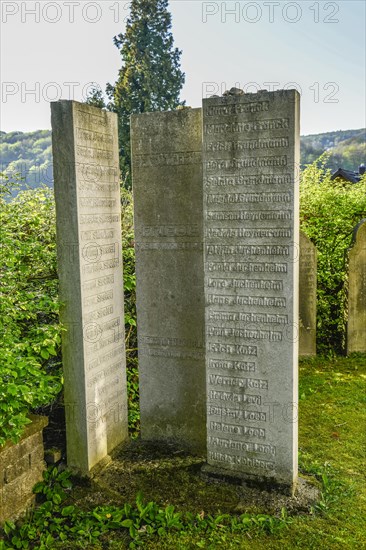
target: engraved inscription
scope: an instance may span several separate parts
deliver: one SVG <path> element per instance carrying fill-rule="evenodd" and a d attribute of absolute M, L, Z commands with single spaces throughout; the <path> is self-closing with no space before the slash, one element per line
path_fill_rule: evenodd
<path fill-rule="evenodd" d="M 223 386 L 231 386 L 247 388 L 254 389 L 268 389 L 268 380 L 257 379 L 247 378 L 237 378 L 225 376 L 222 376 L 214 374 L 209 374 L 209 383 L 211 384 Z"/>
<path fill-rule="evenodd" d="M 172 166 L 198 164 L 201 162 L 201 152 L 176 152 L 174 153 L 161 153 L 153 155 L 136 155 L 134 159 L 134 167 L 139 167 Z"/>
<path fill-rule="evenodd" d="M 208 414 L 214 416 L 226 417 L 233 420 L 241 420 L 250 421 L 267 422 L 267 413 L 255 411 L 251 411 L 238 409 L 234 409 L 225 407 L 220 407 L 209 405 L 208 408 Z"/>
<path fill-rule="evenodd" d="M 82 266 L 82 270 L 83 274 L 90 274 L 105 270 L 112 269 L 119 266 L 120 264 L 120 259 L 118 258 L 115 258 L 101 262 L 98 262 L 84 265 Z"/>
<path fill-rule="evenodd" d="M 257 356 L 257 347 L 248 345 L 227 344 L 208 342 L 207 345 L 207 351 L 214 353 L 218 353 L 234 355 L 244 355 Z"/>
<path fill-rule="evenodd" d="M 77 138 L 80 141 L 88 142 L 88 145 L 97 145 L 98 147 L 105 146 L 112 146 L 113 142 L 113 138 L 112 138 L 111 134 L 98 132 L 93 130 L 88 130 L 81 128 L 76 128 L 76 132 Z"/>
<path fill-rule="evenodd" d="M 104 317 L 108 315 L 113 313 L 114 311 L 113 305 L 110 305 L 94 311 L 87 313 L 84 314 L 84 319 L 86 323 L 92 322 Z"/>
<path fill-rule="evenodd" d="M 214 400 L 229 402 L 240 403 L 244 403 L 248 405 L 261 405 L 262 401 L 262 397 L 259 395 L 251 395 L 247 394 L 224 391 L 212 390 L 210 388 L 208 395 L 211 400 L 216 401 Z"/>
<path fill-rule="evenodd" d="M 94 224 L 115 223 L 120 223 L 121 219 L 121 215 L 116 213 L 112 214 L 80 214 L 80 225 L 90 224 Z"/>
<path fill-rule="evenodd" d="M 263 203 L 282 202 L 291 203 L 291 193 L 286 193 L 263 192 L 259 193 L 239 193 L 217 194 L 209 194 L 205 197 L 208 205 L 213 204 L 230 204 L 253 203 Z"/>
<path fill-rule="evenodd" d="M 116 199 L 97 197 L 82 197 L 78 200 L 80 200 L 80 206 L 85 207 L 100 207 L 113 208 L 117 206 L 117 202 Z"/>
<path fill-rule="evenodd" d="M 275 290 L 279 291 L 283 290 L 283 280 L 250 279 L 238 279 L 228 278 L 224 279 L 212 278 L 206 278 L 206 284 L 207 288 L 219 288 L 223 289 L 230 288 L 253 289 L 266 290 Z"/>
<path fill-rule="evenodd" d="M 218 305 L 235 305 L 258 306 L 267 307 L 286 308 L 286 298 L 282 297 L 241 296 L 237 295 L 221 295 L 207 294 L 207 304 L 209 305 L 213 304 Z"/>
<path fill-rule="evenodd" d="M 288 317 L 289 316 L 275 313 L 231 312 L 210 310 L 208 313 L 207 318 L 210 321 L 240 322 L 248 323 L 263 324 L 279 324 L 284 325 L 288 324 Z"/>
<path fill-rule="evenodd" d="M 289 142 L 288 138 L 270 138 L 268 139 L 258 139 L 239 141 L 218 141 L 208 142 L 206 145 L 206 151 L 241 151 L 250 150 L 267 149 L 289 147 Z"/>
<path fill-rule="evenodd" d="M 207 326 L 207 335 L 210 336 L 228 337 L 248 339 L 262 340 L 277 341 L 281 341 L 283 336 L 281 332 L 277 331 L 265 330 L 253 330 L 241 328 L 237 328 L 217 327 Z"/>
<path fill-rule="evenodd" d="M 250 113 L 265 112 L 269 110 L 269 101 L 256 101 L 254 102 L 250 102 L 238 104 L 228 105 L 216 105 L 208 107 L 207 112 L 207 116 L 237 115 L 245 113 Z"/>
<path fill-rule="evenodd" d="M 237 361 L 232 361 L 211 359 L 209 361 L 209 368 L 216 369 L 224 369 L 236 371 L 249 372 L 255 372 L 256 368 L 254 362 Z"/>
<path fill-rule="evenodd" d="M 183 243 L 181 242 L 139 242 L 135 244 L 135 248 L 140 251 L 145 250 L 202 250 L 202 243 L 192 242 Z"/>
<path fill-rule="evenodd" d="M 290 246 L 270 245 L 219 245 L 209 244 L 205 246 L 207 255 L 231 255 L 235 254 L 242 255 L 269 255 L 273 256 L 280 255 L 288 256 L 290 253 Z"/>
<path fill-rule="evenodd" d="M 96 289 L 96 288 L 112 284 L 114 283 L 114 274 L 111 274 L 106 276 L 89 280 L 84 282 L 82 286 L 82 287 L 84 291 L 88 291 Z"/>
<path fill-rule="evenodd" d="M 111 359 L 113 359 L 118 356 L 120 355 L 122 356 L 124 352 L 124 346 L 118 346 L 117 348 L 113 349 L 107 353 L 104 354 L 104 355 L 97 358 L 87 364 L 87 369 L 88 371 L 96 369 L 99 366 L 106 363 Z"/>
<path fill-rule="evenodd" d="M 231 465 L 244 466 L 258 469 L 262 469 L 268 471 L 273 470 L 276 463 L 248 457 L 241 456 L 237 456 L 211 451 L 209 451 L 208 455 L 211 460 L 215 462 L 221 462 L 226 463 Z"/>
<path fill-rule="evenodd" d="M 204 184 L 206 188 L 213 187 L 225 188 L 226 187 L 245 186 L 268 185 L 287 185 L 292 182 L 292 178 L 291 174 L 280 175 L 268 174 L 257 174 L 249 175 L 239 175 L 207 176 L 204 180 Z"/>
<path fill-rule="evenodd" d="M 199 230 L 198 225 L 194 224 L 190 225 L 170 225 L 148 226 L 142 226 L 142 233 L 143 237 L 195 237 L 199 236 Z"/>
<path fill-rule="evenodd" d="M 208 463 L 226 470 L 272 476 L 289 466 L 282 464 L 283 445 L 293 437 L 292 426 L 284 424 L 260 409 L 264 402 L 292 402 L 291 385 L 294 379 L 290 368 L 295 359 L 293 333 L 296 300 L 293 285 L 298 264 L 294 259 L 296 250 L 298 217 L 295 208 L 298 198 L 296 167 L 299 162 L 297 144 L 294 140 L 295 109 L 294 92 L 281 91 L 272 93 L 263 92 L 209 99 L 203 101 L 203 130 L 204 238 L 206 367 L 208 446 Z"/>
<path fill-rule="evenodd" d="M 287 238 L 291 237 L 292 233 L 291 228 L 272 228 L 264 229 L 260 228 L 252 229 L 244 228 L 208 228 L 206 231 L 206 236 L 209 238 L 220 238 L 224 239 L 231 238 L 267 238 L 271 237 L 276 238 Z"/>
<path fill-rule="evenodd" d="M 113 299 L 113 289 L 94 295 L 85 297 L 83 301 L 84 306 L 87 306 L 97 304 L 108 300 Z"/>
<path fill-rule="evenodd" d="M 261 428 L 245 426 L 229 424 L 222 422 L 211 421 L 209 427 L 211 431 L 217 431 L 239 435 L 246 437 L 252 437 L 265 438 L 266 429 Z"/>
<path fill-rule="evenodd" d="M 242 442 L 230 439 L 209 436 L 209 442 L 212 446 L 217 447 L 247 452 L 253 453 L 257 453 L 266 454 L 274 456 L 276 455 L 276 446 L 262 443 Z"/>
<path fill-rule="evenodd" d="M 289 129 L 289 118 L 276 118 L 274 119 L 269 119 L 258 121 L 235 122 L 231 122 L 211 124 L 204 124 L 204 135 L 230 133 L 238 133 L 256 131 L 263 131 L 277 129 Z"/>
<path fill-rule="evenodd" d="M 67 460 L 85 474 L 128 437 L 125 345 L 123 285 L 121 263 L 122 259 L 121 216 L 118 151 L 118 120 L 115 114 L 73 101 L 52 102 L 53 148 L 53 158 L 55 170 L 55 191 L 57 222 L 57 243 L 61 267 L 59 271 L 60 289 L 63 296 L 63 307 L 60 312 L 60 321 L 76 329 L 66 331 L 62 336 L 63 357 L 65 364 L 65 393 L 68 397 L 68 402 L 77 404 L 71 415 L 66 415 L 66 426 L 68 433 Z M 65 251 L 69 252 L 70 258 L 65 258 Z"/>
<path fill-rule="evenodd" d="M 282 167 L 286 166 L 288 162 L 286 156 L 275 156 L 271 157 L 257 157 L 241 159 L 219 159 L 206 162 L 206 170 L 216 170 L 250 168 L 277 167 Z"/>
<path fill-rule="evenodd" d="M 260 262 L 256 263 L 246 262 L 213 262 L 209 261 L 207 264 L 207 270 L 210 272 L 226 272 L 249 273 L 257 272 L 266 273 L 287 273 L 288 267 L 287 263 L 270 263 L 268 262 L 264 263 Z"/>
<path fill-rule="evenodd" d="M 284 211 L 280 210 L 273 210 L 259 211 L 206 211 L 206 221 L 211 221 L 273 221 L 277 220 L 284 221 L 292 220 L 292 213 L 288 210 Z"/>

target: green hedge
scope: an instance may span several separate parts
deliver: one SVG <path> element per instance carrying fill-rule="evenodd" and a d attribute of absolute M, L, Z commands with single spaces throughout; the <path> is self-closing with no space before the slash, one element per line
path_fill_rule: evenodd
<path fill-rule="evenodd" d="M 307 167 L 301 175 L 300 196 L 300 222 L 301 228 L 316 246 L 318 254 L 317 283 L 317 348 L 319 353 L 343 353 L 345 349 L 345 343 L 347 312 L 347 252 L 352 243 L 352 236 L 354 228 L 359 221 L 366 217 L 366 176 L 357 184 L 348 183 L 340 180 L 332 181 L 330 171 L 325 169 L 328 155 L 324 154 L 315 162 Z"/>
<path fill-rule="evenodd" d="M 56 251 L 54 192 L 46 187 L 33 190 L 21 191 L 16 198 L 6 202 L 5 197 L 11 186 L 4 176 L 0 183 L 0 248 L 1 252 L 0 267 L 1 298 L 0 327 L 1 346 L 0 353 L 0 448 L 7 440 L 18 441 L 24 427 L 28 422 L 27 416 L 29 412 L 53 402 L 62 390 L 61 347 L 61 335 L 63 328 L 59 322 L 58 285 Z M 135 279 L 131 193 L 123 191 L 122 199 L 123 229 L 126 342 L 128 360 L 129 416 L 132 434 L 136 433 L 138 425 L 138 392 L 135 299 Z"/>
<path fill-rule="evenodd" d="M 1 298 L 0 332 L 1 336 L 0 363 L 0 447 L 9 439 L 15 442 L 19 439 L 24 427 L 28 422 L 27 415 L 29 411 L 52 401 L 62 389 L 62 379 L 60 367 L 60 354 L 61 328 L 58 321 L 58 282 L 56 272 L 55 218 L 54 203 L 51 191 L 42 188 L 34 191 L 26 191 L 19 193 L 18 197 L 9 202 L 5 202 L 4 197 L 0 198 L 0 239 L 1 259 L 0 264 Z"/>

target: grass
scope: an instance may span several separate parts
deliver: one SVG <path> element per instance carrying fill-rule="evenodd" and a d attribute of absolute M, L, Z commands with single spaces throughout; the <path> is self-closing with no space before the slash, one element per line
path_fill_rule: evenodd
<path fill-rule="evenodd" d="M 322 470 L 329 471 L 325 481 L 328 485 L 329 493 L 323 508 L 318 509 L 315 514 L 296 516 L 287 528 L 270 535 L 235 535 L 218 530 L 206 538 L 186 534 L 170 535 L 158 541 L 151 541 L 145 548 L 152 549 L 193 549 L 197 548 L 216 549 L 223 548 L 228 550 L 233 549 L 269 550 L 274 549 L 327 549 L 337 550 L 366 548 L 366 481 L 365 476 L 366 438 L 366 355 L 354 355 L 348 358 L 339 357 L 331 359 L 317 358 L 300 361 L 300 407 L 299 428 L 300 472 L 319 475 Z"/>
<path fill-rule="evenodd" d="M 149 451 L 137 441 L 127 450 L 117 450 L 110 465 L 92 481 L 77 482 L 70 497 L 72 504 L 85 510 L 92 509 L 97 505 L 121 506 L 125 503 L 135 504 L 137 492 L 142 491 L 145 502 L 154 501 L 164 510 L 169 504 L 175 505 L 175 512 L 182 512 L 182 527 L 179 531 L 163 529 L 160 535 L 154 534 L 143 538 L 143 548 L 150 550 L 186 550 L 202 548 L 210 550 L 250 549 L 254 550 L 289 549 L 310 549 L 337 550 L 366 548 L 365 536 L 366 528 L 365 438 L 366 418 L 366 355 L 355 355 L 349 358 L 316 358 L 300 361 L 300 384 L 299 459 L 301 475 L 321 485 L 321 495 L 317 503 L 310 508 L 288 509 L 288 515 L 280 510 L 283 503 L 264 496 L 255 500 L 249 491 L 230 485 L 206 483 L 199 475 L 202 459 L 188 456 L 183 453 L 172 456 L 170 451 L 159 446 Z M 51 549 L 87 548 L 91 550 L 128 548 L 130 540 L 125 529 L 110 530 L 101 536 L 99 542 L 88 543 L 68 542 L 53 545 Z M 253 524 L 249 530 L 237 529 L 237 518 L 244 512 L 257 519 L 259 514 L 267 514 L 266 530 Z M 272 522 L 270 515 L 278 519 Z"/>

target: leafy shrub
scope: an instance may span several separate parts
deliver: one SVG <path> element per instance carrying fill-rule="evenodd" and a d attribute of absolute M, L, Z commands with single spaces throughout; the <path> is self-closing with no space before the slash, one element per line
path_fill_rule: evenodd
<path fill-rule="evenodd" d="M 51 403 L 62 390 L 61 351 L 60 347 L 62 327 L 59 322 L 58 285 L 56 251 L 54 192 L 46 187 L 21 192 L 9 202 L 5 202 L 5 196 L 10 194 L 14 186 L 5 176 L 0 182 L 0 225 L 2 229 L 0 236 L 1 257 L 0 266 L 1 294 L 1 308 L 0 331 L 2 346 L 0 353 L 0 447 L 9 439 L 15 442 L 20 438 L 23 428 L 28 422 L 27 415 L 30 411 Z M 133 225 L 133 207 L 130 193 L 123 191 L 122 219 L 123 229 L 122 233 L 123 249 L 125 301 L 126 342 L 128 365 L 129 412 L 130 425 L 133 436 L 137 431 L 139 419 L 135 297 L 135 279 Z"/>
<path fill-rule="evenodd" d="M 1 259 L 0 265 L 1 299 L 0 331 L 2 344 L 0 352 L 0 447 L 7 439 L 17 441 L 21 435 L 23 427 L 28 423 L 27 415 L 29 411 L 50 402 L 61 391 L 60 354 L 60 338 L 61 328 L 58 322 L 58 284 L 56 272 L 55 233 L 55 214 L 52 194 L 46 187 L 33 191 L 26 191 L 19 194 L 17 198 L 8 203 L 0 197 L 0 237 Z M 4 195 L 7 190 L 4 184 L 1 189 Z"/>
<path fill-rule="evenodd" d="M 135 504 L 125 504 L 121 507 L 112 505 L 98 506 L 90 510 L 84 510 L 73 504 L 68 494 L 73 485 L 70 480 L 71 474 L 67 471 L 59 471 L 54 467 L 43 473 L 44 480 L 34 486 L 34 492 L 40 496 L 43 502 L 30 514 L 25 522 L 17 527 L 12 521 L 4 524 L 4 539 L 0 546 L 0 550 L 19 548 L 31 549 L 29 548 L 52 549 L 59 544 L 64 548 L 71 547 L 70 543 L 91 544 L 100 543 L 102 537 L 112 531 L 120 531 L 124 540 L 129 541 L 129 548 L 143 547 L 150 536 L 163 537 L 169 532 L 188 532 L 205 537 L 215 532 L 227 533 L 229 536 L 235 533 L 269 534 L 274 533 L 288 526 L 293 521 L 284 507 L 279 517 L 263 514 L 247 514 L 238 515 L 222 514 L 214 516 L 202 512 L 198 514 L 177 512 L 172 504 L 162 508 L 154 501 L 144 502 L 142 494 L 137 494 Z M 207 545 L 198 543 L 199 548 Z"/>
<path fill-rule="evenodd" d="M 351 246 L 354 227 L 362 218 L 366 217 L 366 178 L 357 184 L 348 183 L 340 180 L 332 182 L 330 171 L 325 169 L 328 155 L 324 154 L 316 161 L 302 172 L 300 190 L 300 222 L 301 228 L 316 246 L 318 253 L 317 306 L 317 345 L 319 353 L 328 353 L 331 349 L 338 353 L 343 353 L 345 346 L 345 341 L 347 313 L 347 250 Z"/>
<path fill-rule="evenodd" d="M 121 188 L 121 210 L 122 232 L 123 264 L 124 296 L 125 318 L 126 340 L 127 378 L 128 399 L 129 411 L 129 423 L 130 433 L 133 437 L 137 435 L 139 430 L 139 384 L 137 364 L 137 338 L 136 315 L 136 286 L 135 263 L 134 235 L 133 218 L 133 204 L 131 191 Z"/>

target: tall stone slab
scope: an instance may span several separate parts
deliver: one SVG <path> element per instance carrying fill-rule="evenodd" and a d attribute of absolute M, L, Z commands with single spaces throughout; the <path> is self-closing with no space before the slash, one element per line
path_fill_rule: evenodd
<path fill-rule="evenodd" d="M 117 119 L 116 115 L 90 106 L 72 101 L 60 101 L 51 104 L 53 137 L 54 181 L 56 204 L 58 267 L 62 308 L 60 312 L 61 321 L 67 328 L 62 341 L 63 366 L 64 370 L 68 465 L 86 473 L 128 436 L 126 373 L 124 338 L 124 320 L 119 173 Z"/>
<path fill-rule="evenodd" d="M 316 356 L 316 302 L 317 280 L 317 254 L 316 247 L 304 233 L 300 230 L 300 254 L 299 277 L 299 356 Z"/>
<path fill-rule="evenodd" d="M 207 470 L 214 474 L 225 475 L 252 480 L 257 483 L 270 481 L 293 491 L 297 477 L 298 307 L 299 230 L 298 225 L 299 95 L 293 90 L 269 93 L 265 91 L 240 96 L 205 99 L 203 103 L 204 252 L 206 315 L 206 339 L 208 462 Z"/>
<path fill-rule="evenodd" d="M 366 353 L 366 219 L 363 219 L 356 227 L 354 231 L 353 242 L 353 246 L 349 253 L 348 297 L 348 316 L 347 339 L 347 353 L 358 352 Z"/>
<path fill-rule="evenodd" d="M 168 441 L 194 452 L 205 452 L 206 444 L 204 338 L 204 314 L 202 220 L 202 118 L 201 109 L 184 109 L 171 112 L 142 114 L 131 117 L 131 133 L 135 219 L 137 312 L 140 389 L 141 433 L 143 439 Z"/>

